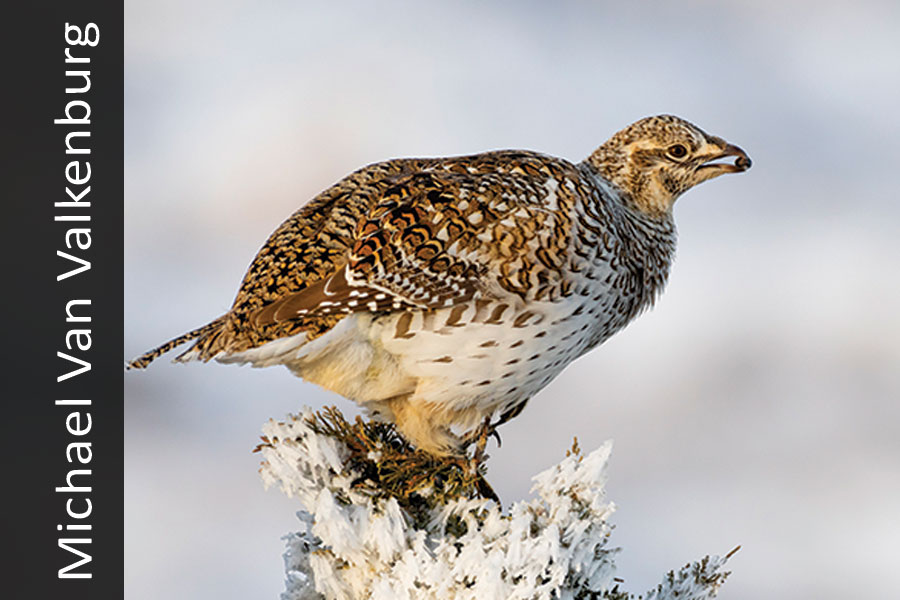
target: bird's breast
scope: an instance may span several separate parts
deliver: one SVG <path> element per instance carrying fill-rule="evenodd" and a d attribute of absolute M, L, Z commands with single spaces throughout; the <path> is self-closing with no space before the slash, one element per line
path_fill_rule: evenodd
<path fill-rule="evenodd" d="M 451 404 L 459 409 L 477 405 L 484 411 L 496 409 L 530 397 L 545 386 L 571 362 L 612 333 L 626 321 L 629 308 L 608 298 L 600 289 L 605 285 L 601 279 L 596 286 L 585 286 L 586 294 L 572 294 L 553 302 L 524 302 L 511 300 L 477 300 L 444 309 L 394 313 L 374 319 L 371 337 L 372 343 L 395 358 L 403 374 L 417 381 L 416 394 L 431 402 Z"/>

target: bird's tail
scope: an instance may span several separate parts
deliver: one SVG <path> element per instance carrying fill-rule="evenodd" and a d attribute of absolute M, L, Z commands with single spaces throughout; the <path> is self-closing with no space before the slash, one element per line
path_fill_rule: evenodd
<path fill-rule="evenodd" d="M 157 358 L 175 348 L 189 341 L 201 338 L 201 342 L 210 335 L 214 335 L 220 331 L 227 315 L 222 316 L 207 324 L 175 338 L 149 351 L 130 361 L 126 365 L 126 370 L 137 369 L 144 369 L 153 361 Z M 179 361 L 195 358 L 191 354 L 195 348 L 193 347 L 175 359 Z"/>

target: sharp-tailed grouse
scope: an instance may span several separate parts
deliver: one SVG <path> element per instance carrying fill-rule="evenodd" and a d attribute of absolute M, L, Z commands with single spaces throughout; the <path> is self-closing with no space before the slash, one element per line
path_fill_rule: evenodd
<path fill-rule="evenodd" d="M 663 115 L 643 119 L 618 132 L 580 164 L 530 151 L 498 151 L 462 157 L 392 160 L 367 166 L 345 177 L 293 214 L 270 237 L 248 269 L 231 309 L 226 314 L 135 359 L 128 366 L 142 369 L 160 355 L 187 341 L 195 343 L 176 359 L 287 366 L 296 375 L 334 391 L 395 422 L 401 433 L 418 447 L 436 454 L 456 453 L 462 440 L 451 428 L 466 432 L 496 415 L 502 422 L 513 416 L 572 361 L 610 337 L 651 304 L 664 287 L 675 252 L 676 232 L 671 210 L 676 199 L 693 186 L 723 174 L 746 171 L 752 163 L 744 151 L 676 116 Z"/>

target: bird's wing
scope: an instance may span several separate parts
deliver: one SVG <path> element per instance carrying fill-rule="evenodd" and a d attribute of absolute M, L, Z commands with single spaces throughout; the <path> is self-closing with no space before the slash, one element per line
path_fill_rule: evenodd
<path fill-rule="evenodd" d="M 357 218 L 348 250 L 341 260 L 333 260 L 334 270 L 314 281 L 307 281 L 305 287 L 272 300 L 252 315 L 251 320 L 258 326 L 313 316 L 450 306 L 498 292 L 519 293 L 532 286 L 535 272 L 558 267 L 568 241 L 568 229 L 556 208 L 555 186 L 546 185 L 554 177 L 536 169 L 527 171 L 511 167 L 512 158 L 504 155 L 505 161 L 479 172 L 470 159 L 461 170 L 450 160 L 427 164 L 427 168 L 389 174 L 368 187 L 368 209 Z M 523 154 L 534 162 L 547 160 L 536 155 Z M 530 256 L 535 266 L 534 270 L 522 261 Z"/>

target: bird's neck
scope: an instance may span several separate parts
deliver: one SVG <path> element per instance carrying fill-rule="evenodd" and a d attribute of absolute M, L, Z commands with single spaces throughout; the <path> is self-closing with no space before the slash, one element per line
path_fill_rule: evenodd
<path fill-rule="evenodd" d="M 606 142 L 594 150 L 583 162 L 608 181 L 614 181 L 624 173 L 627 162 L 627 157 L 625 151 L 625 140 L 621 138 L 621 131 Z"/>
<path fill-rule="evenodd" d="M 593 207 L 593 211 L 598 219 L 614 224 L 622 235 L 623 239 L 631 238 L 653 240 L 661 242 L 675 237 L 675 225 L 671 209 L 654 213 L 642 209 L 628 191 L 614 182 L 615 180 L 608 177 L 589 159 L 579 165 L 584 176 L 596 192 L 589 202 Z"/>
<path fill-rule="evenodd" d="M 641 279 L 642 305 L 650 305 L 665 286 L 674 257 L 677 235 L 674 221 L 671 211 L 657 216 L 652 216 L 634 206 L 625 192 L 604 178 L 586 161 L 583 165 L 596 193 L 592 195 L 585 210 L 585 224 L 606 227 L 615 243 L 611 244 L 600 238 L 597 248 L 598 253 L 609 253 Z M 593 227 L 585 227 L 585 234 L 590 234 Z"/>

